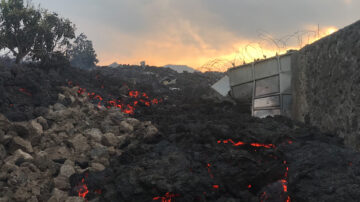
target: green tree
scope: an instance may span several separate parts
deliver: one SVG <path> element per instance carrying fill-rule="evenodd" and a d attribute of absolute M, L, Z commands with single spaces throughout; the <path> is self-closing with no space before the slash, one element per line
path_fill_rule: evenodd
<path fill-rule="evenodd" d="M 92 41 L 88 40 L 86 35 L 82 33 L 76 38 L 76 39 L 72 45 L 71 49 L 68 51 L 68 55 L 70 58 L 70 62 L 72 66 L 78 67 L 84 69 L 88 69 L 94 67 L 98 62 L 97 55 L 93 47 Z"/>
<path fill-rule="evenodd" d="M 31 54 L 34 60 L 39 60 L 43 63 L 50 61 L 55 57 L 57 57 L 62 54 L 64 55 L 70 46 L 71 45 L 70 40 L 75 38 L 75 27 L 68 19 L 60 18 L 57 13 L 49 12 L 45 9 L 42 13 L 42 17 L 40 21 L 38 26 L 39 26 L 37 35 L 36 39 L 34 43 L 34 48 Z"/>
<path fill-rule="evenodd" d="M 52 13 L 40 8 L 36 8 L 29 2 L 25 5 L 23 0 L 1 0 L 0 7 L 0 49 L 8 48 L 16 58 L 16 63 L 19 63 L 25 56 L 29 55 L 35 60 L 39 60 L 42 62 L 50 61 L 54 56 L 58 57 L 60 53 L 64 54 L 67 46 L 69 46 L 71 39 L 75 38 L 75 27 L 68 19 L 60 18 L 57 13 Z"/>
<path fill-rule="evenodd" d="M 16 63 L 19 63 L 21 60 L 23 58 L 32 51 L 36 39 L 38 35 L 38 25 L 41 18 L 41 13 L 32 6 L 33 5 L 27 4 L 25 7 L 23 0 L 10 0 L 8 1 L 2 0 L 0 6 L 0 36 L 1 42 L 0 49 L 8 48 L 16 58 Z"/>

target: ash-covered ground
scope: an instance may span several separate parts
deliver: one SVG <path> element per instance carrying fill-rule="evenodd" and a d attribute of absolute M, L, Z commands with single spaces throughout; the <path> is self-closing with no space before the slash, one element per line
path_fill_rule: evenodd
<path fill-rule="evenodd" d="M 3 64 L 0 68 L 0 113 L 4 115 L 0 117 L 0 201 L 123 201 L 136 202 L 157 201 L 168 202 L 217 201 L 222 202 L 229 201 L 357 201 L 360 197 L 360 157 L 358 153 L 344 147 L 342 140 L 334 135 L 321 133 L 317 128 L 281 117 L 261 119 L 252 117 L 234 102 L 219 100 L 213 96 L 209 86 L 222 77 L 223 73 L 177 73 L 169 69 L 131 66 L 117 69 L 100 68 L 90 71 L 79 70 L 74 68 L 48 69 Z"/>

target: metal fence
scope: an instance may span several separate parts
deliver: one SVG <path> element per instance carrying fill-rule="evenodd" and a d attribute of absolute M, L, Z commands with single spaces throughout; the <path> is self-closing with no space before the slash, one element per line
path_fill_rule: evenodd
<path fill-rule="evenodd" d="M 231 89 L 231 95 L 241 103 L 248 104 L 251 106 L 252 115 L 258 117 L 263 117 L 277 115 L 291 116 L 291 105 L 292 101 L 291 90 L 291 59 L 292 53 L 288 53 L 280 56 L 276 56 L 265 60 L 253 62 L 253 63 L 233 68 L 228 71 Z"/>

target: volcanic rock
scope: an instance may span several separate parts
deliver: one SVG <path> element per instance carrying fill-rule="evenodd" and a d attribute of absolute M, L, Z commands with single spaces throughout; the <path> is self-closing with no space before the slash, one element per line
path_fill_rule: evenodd
<path fill-rule="evenodd" d="M 91 163 L 91 168 L 89 169 L 93 172 L 97 172 L 102 171 L 105 169 L 105 166 L 100 163 Z"/>
<path fill-rule="evenodd" d="M 120 124 L 122 134 L 123 133 L 130 133 L 134 131 L 134 129 L 133 124 L 132 126 L 129 122 L 125 121 L 121 121 Z"/>
<path fill-rule="evenodd" d="M 33 152 L 33 149 L 31 143 L 28 141 L 23 139 L 23 138 L 17 136 L 12 139 L 11 150 L 14 150 L 21 149 L 26 152 L 31 153 Z"/>
<path fill-rule="evenodd" d="M 105 133 L 102 137 L 102 141 L 101 141 L 103 145 L 108 146 L 116 146 L 118 144 L 119 140 L 113 133 Z"/>
<path fill-rule="evenodd" d="M 10 202 L 9 198 L 7 197 L 0 197 L 0 202 Z"/>
<path fill-rule="evenodd" d="M 65 164 L 61 166 L 60 171 L 60 175 L 63 176 L 67 177 L 67 178 L 74 174 L 75 172 L 75 168 L 74 170 L 73 166 Z"/>
<path fill-rule="evenodd" d="M 100 129 L 96 128 L 93 128 L 86 130 L 84 133 L 85 136 L 90 136 L 91 139 L 99 143 L 101 142 L 102 138 L 102 131 L 101 133 Z"/>
<path fill-rule="evenodd" d="M 39 117 L 35 120 L 30 121 L 30 126 L 32 130 L 33 128 L 32 135 L 42 135 L 43 131 L 43 127 L 47 128 L 48 126 L 47 127 L 47 122 L 43 117 Z"/>
<path fill-rule="evenodd" d="M 59 103 L 55 103 L 53 106 L 53 110 L 55 111 L 59 111 L 67 109 L 66 108 L 63 104 Z"/>
<path fill-rule="evenodd" d="M 25 123 L 17 122 L 16 123 L 10 124 L 10 128 L 9 129 L 10 131 L 14 131 L 16 134 L 17 135 L 23 138 L 27 138 L 29 135 L 29 131 Z"/>
<path fill-rule="evenodd" d="M 151 139 L 158 133 L 158 129 L 154 126 L 150 124 L 150 125 L 145 126 L 144 137 L 146 139 Z"/>
<path fill-rule="evenodd" d="M 67 197 L 68 199 L 68 194 L 66 192 L 62 191 L 57 188 L 54 188 L 51 198 L 47 201 L 50 202 L 61 202 L 66 201 Z"/>
<path fill-rule="evenodd" d="M 90 149 L 90 147 L 88 143 L 87 142 L 87 138 L 81 134 L 76 134 L 75 137 L 74 137 L 70 140 L 68 141 L 70 142 L 72 147 L 77 151 L 75 152 L 82 153 Z"/>
<path fill-rule="evenodd" d="M 141 123 L 138 119 L 132 118 L 127 118 L 124 120 L 135 128 Z"/>
<path fill-rule="evenodd" d="M 19 67 L 3 70 L 5 74 L 0 74 L 8 87 L 2 90 L 7 100 L 0 98 L 0 108 L 10 121 L 0 115 L 0 150 L 5 149 L 0 162 L 0 198 L 10 201 L 85 201 L 79 195 L 79 188 L 86 186 L 88 192 L 85 198 L 89 201 L 125 201 L 129 202 L 173 200 L 180 201 L 258 201 L 263 198 L 280 201 L 289 197 L 295 201 L 357 201 L 360 192 L 358 168 L 360 164 L 358 153 L 345 148 L 341 141 L 330 134 L 325 134 L 310 126 L 281 117 L 258 119 L 244 113 L 236 105 L 202 98 L 209 93 L 209 84 L 222 77 L 222 73 L 188 73 L 178 74 L 174 71 L 148 67 L 141 70 L 127 66 L 119 70 L 99 69 L 85 71 L 66 69 L 48 74 L 36 69 L 31 70 Z M 139 101 L 133 114 L 127 115 L 113 105 L 107 105 L 109 100 L 119 100 L 125 104 L 132 103 L 137 100 L 128 94 L 131 89 L 145 92 L 162 103 L 147 106 Z M 13 153 L 9 152 L 11 144 L 16 136 L 32 143 L 33 154 L 19 149 Z M 167 75 L 177 79 L 173 87 L 181 90 L 175 91 L 157 81 Z M 33 93 L 31 97 L 18 91 L 19 87 L 26 88 Z M 20 85 L 11 82 L 20 80 L 16 74 L 23 78 L 29 78 Z M 90 97 L 91 93 L 99 95 L 102 99 Z M 58 87 L 67 84 L 70 88 Z M 40 140 L 35 141 L 33 135 Z"/>
<path fill-rule="evenodd" d="M 36 118 L 36 121 L 40 124 L 41 124 L 43 130 L 47 130 L 49 127 L 49 126 L 47 121 L 44 117 L 40 116 Z M 39 130 L 40 132 L 40 127 Z"/>
<path fill-rule="evenodd" d="M 0 160 L 2 160 L 6 157 L 7 153 L 6 149 L 5 148 L 1 143 L 0 145 Z"/>
<path fill-rule="evenodd" d="M 68 197 L 65 202 L 85 202 L 85 199 L 84 198 L 76 197 Z"/>
<path fill-rule="evenodd" d="M 70 152 L 68 148 L 64 146 L 56 146 L 54 147 L 50 147 L 46 149 L 45 150 L 45 151 L 48 155 L 49 159 L 54 160 L 54 161 L 64 159 L 64 162 L 67 159 L 71 159 L 72 157 Z"/>
<path fill-rule="evenodd" d="M 13 155 L 7 157 L 4 161 L 5 163 L 9 163 L 14 164 L 17 162 L 22 161 L 32 161 L 34 158 L 29 154 L 25 152 L 20 149 L 19 149 L 15 151 Z"/>
<path fill-rule="evenodd" d="M 61 190 L 68 190 L 70 187 L 70 185 L 68 177 L 61 175 L 60 175 L 55 178 L 54 179 L 54 183 L 55 187 Z"/>
<path fill-rule="evenodd" d="M 6 131 L 6 129 L 7 131 L 10 125 L 10 123 L 6 117 L 2 114 L 0 114 L 0 128 Z"/>

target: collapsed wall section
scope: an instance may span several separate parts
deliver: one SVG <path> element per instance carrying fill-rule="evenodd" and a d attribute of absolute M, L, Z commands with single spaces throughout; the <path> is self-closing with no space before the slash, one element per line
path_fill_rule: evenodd
<path fill-rule="evenodd" d="M 305 47 L 295 54 L 293 60 L 293 79 L 292 83 L 293 89 L 293 118 L 302 121 L 308 122 L 319 127 L 325 131 L 335 131 L 340 137 L 344 138 L 345 144 L 358 150 L 360 149 L 360 51 L 360 21 L 359 21 L 333 34 Z"/>

